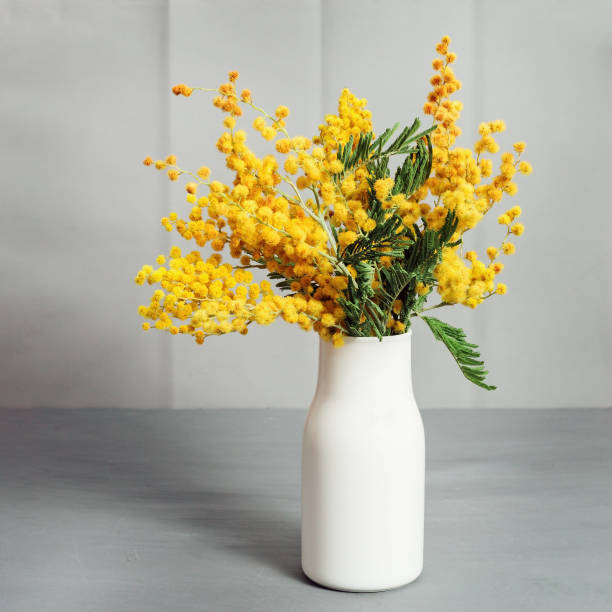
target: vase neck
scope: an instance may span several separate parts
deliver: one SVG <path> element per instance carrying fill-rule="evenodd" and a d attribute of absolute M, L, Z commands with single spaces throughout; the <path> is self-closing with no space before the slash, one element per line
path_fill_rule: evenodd
<path fill-rule="evenodd" d="M 393 387 L 396 393 L 412 396 L 411 357 L 411 332 L 396 336 L 387 337 L 380 341 L 376 338 L 364 338 L 346 337 L 343 347 L 336 348 L 329 342 L 320 340 L 317 394 L 333 395 L 344 392 L 347 388 L 358 389 L 365 395 L 372 397 L 380 394 L 385 387 Z"/>

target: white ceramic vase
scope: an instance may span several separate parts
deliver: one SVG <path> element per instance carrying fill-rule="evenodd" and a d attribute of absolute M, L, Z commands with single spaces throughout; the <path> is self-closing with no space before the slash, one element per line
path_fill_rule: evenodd
<path fill-rule="evenodd" d="M 424 433 L 422 420 L 413 395 L 411 373 L 411 332 L 382 339 L 346 337 L 344 346 L 335 349 L 329 342 L 320 341 L 318 383 L 305 425 L 302 452 L 302 569 L 312 581 L 330 588 L 348 591 L 377 591 L 395 588 L 414 581 L 421 573 L 423 565 L 424 505 Z"/>

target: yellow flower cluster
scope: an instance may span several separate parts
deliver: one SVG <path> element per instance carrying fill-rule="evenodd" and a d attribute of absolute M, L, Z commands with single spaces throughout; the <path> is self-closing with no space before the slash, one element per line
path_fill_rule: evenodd
<path fill-rule="evenodd" d="M 176 212 L 162 218 L 162 224 L 169 232 L 174 228 L 185 240 L 194 240 L 200 248 L 208 244 L 217 252 L 225 250 L 245 268 L 262 268 L 275 278 L 283 278 L 294 295 L 280 296 L 266 290 L 257 304 L 250 302 L 258 296 L 245 297 L 241 288 L 233 289 L 239 269 L 233 273 L 230 264 L 220 264 L 213 270 L 208 269 L 217 260 L 193 260 L 195 251 L 186 259 L 172 258 L 170 270 L 142 268 L 135 282 L 161 283 L 162 288 L 180 293 L 177 303 L 180 309 L 160 309 L 158 292 L 147 310 L 141 308 L 141 315 L 154 320 L 157 328 L 188 332 L 201 342 L 205 336 L 234 331 L 245 333 L 250 321 L 268 325 L 279 316 L 307 330 L 312 328 L 324 338 L 341 345 L 344 312 L 336 302 L 347 285 L 351 271 L 333 257 L 335 244 L 331 228 L 343 215 L 348 224 L 356 230 L 369 226 L 362 210 L 362 200 L 346 201 L 344 193 L 358 198 L 367 186 L 365 170 L 346 177 L 341 191 L 332 181 L 333 173 L 340 170 L 334 150 L 337 146 L 336 138 L 348 140 L 347 132 L 354 134 L 365 127 L 369 111 L 363 111 L 364 101 L 353 101 L 349 91 L 343 95 L 338 117 L 326 117 L 333 131 L 323 132 L 319 140 L 324 146 L 313 148 L 312 140 L 301 136 L 291 138 L 284 128 L 289 109 L 281 104 L 272 116 L 253 104 L 250 91 L 244 90 L 238 95 L 235 88 L 236 73 L 231 73 L 230 81 L 217 88 L 213 104 L 229 115 L 222 121 L 226 129 L 217 141 L 217 149 L 225 155 L 226 166 L 236 174 L 230 186 L 209 178 L 210 170 L 204 166 L 195 173 L 179 168 L 174 156 L 155 162 L 149 157 L 143 163 L 167 170 L 170 180 L 186 175 L 190 179 L 186 186 L 187 200 L 192 206 L 188 218 L 180 218 Z M 287 157 L 282 171 L 274 155 L 259 157 L 248 147 L 246 131 L 235 129 L 236 118 L 242 114 L 241 103 L 258 111 L 253 126 L 266 141 L 276 138 L 275 149 Z M 330 207 L 339 198 L 345 207 L 333 221 Z M 181 319 L 188 311 L 190 323 L 179 326 L 172 325 L 172 316 Z M 174 90 L 185 95 L 183 86 L 177 86 Z M 291 174 L 300 174 L 294 181 Z"/>
<path fill-rule="evenodd" d="M 329 335 L 333 336 L 337 327 L 335 314 L 325 311 L 325 305 L 315 298 L 308 300 L 298 296 L 281 297 L 273 293 L 269 281 L 253 282 L 252 272 L 242 269 L 232 269 L 231 265 L 221 263 L 221 255 L 214 254 L 204 261 L 198 251 L 193 251 L 183 257 L 178 247 L 172 247 L 167 267 L 164 254 L 157 257 L 158 269 L 145 264 L 135 278 L 137 284 L 158 284 L 162 287 L 154 292 L 148 306 L 139 306 L 139 314 L 153 321 L 156 329 L 168 330 L 172 334 L 193 334 L 197 343 L 203 343 L 206 336 L 235 332 L 246 334 L 252 321 L 266 326 L 280 316 L 289 323 L 297 323 L 306 331 L 316 326 L 324 327 Z M 150 329 L 150 323 L 144 322 L 143 329 Z"/>
<path fill-rule="evenodd" d="M 341 94 L 338 103 L 338 115 L 329 114 L 325 116 L 325 124 L 319 125 L 320 135 L 314 139 L 317 144 L 324 144 L 326 151 L 336 150 L 339 144 L 346 144 L 351 136 L 356 140 L 362 135 L 372 130 L 371 112 L 365 108 L 367 104 L 367 99 L 359 99 L 345 87 Z"/>
<path fill-rule="evenodd" d="M 159 285 L 148 304 L 138 310 L 146 320 L 144 326 L 192 336 L 201 344 L 207 336 L 235 332 L 246 334 L 251 323 L 266 325 L 279 318 L 341 345 L 347 316 L 337 300 L 347 297 L 347 289 L 357 276 L 354 266 L 342 262 L 346 249 L 378 227 L 370 209 L 373 197 L 380 205 L 385 219 L 398 214 L 405 232 L 417 223 L 435 230 L 443 228 L 448 211 L 453 211 L 459 223 L 453 241 L 461 239 L 503 196 L 516 194 L 515 173 L 530 174 L 531 166 L 520 158 L 526 144 L 517 141 L 512 152 L 502 153 L 498 173 L 493 177 L 493 161 L 487 156 L 500 151 L 494 135 L 506 129 L 502 120 L 481 124 L 474 150 L 454 146 L 461 131 L 457 124 L 463 104 L 450 98 L 461 86 L 451 67 L 457 57 L 447 49 L 451 40 L 445 36 L 436 48 L 440 56 L 433 61 L 432 89 L 423 110 L 434 120 L 432 175 L 413 194 L 396 193 L 394 178 L 373 178 L 365 161 L 347 169 L 338 157 L 340 150 L 352 140 L 354 148 L 363 135 L 373 131 L 371 114 L 365 101 L 344 88 L 339 98 L 337 114 L 327 114 L 315 137 L 291 136 L 285 127 L 290 108 L 280 104 L 272 114 L 255 105 L 250 89 L 236 89 L 237 71 L 230 72 L 228 81 L 213 90 L 179 84 L 171 89 L 178 96 L 190 97 L 194 92 L 211 92 L 213 105 L 223 112 L 223 130 L 215 145 L 233 176 L 227 183 L 212 179 L 209 166 L 192 171 L 180 167 L 174 154 L 157 160 L 147 157 L 144 164 L 165 172 L 172 182 L 184 177 L 188 213 L 172 212 L 161 220 L 163 227 L 200 247 L 209 246 L 214 253 L 205 260 L 195 249 L 183 256 L 177 246 L 157 258 L 157 267 L 144 265 L 135 278 L 138 284 Z M 515 246 L 506 238 L 523 234 L 523 224 L 514 223 L 521 210 L 515 206 L 498 218 L 507 231 L 500 247 L 488 248 L 489 265 L 483 264 L 472 250 L 462 257 L 459 247 L 445 247 L 432 284 L 417 283 L 412 291 L 425 298 L 435 285 L 444 304 L 462 303 L 473 308 L 493 294 L 505 294 L 506 286 L 494 280 L 504 266 L 497 261 L 498 253 L 512 254 Z M 272 142 L 277 155 L 256 155 L 247 142 L 247 133 L 237 125 L 245 110 L 256 113 L 250 125 L 264 140 Z M 389 315 L 388 328 L 401 334 L 407 325 L 398 319 L 404 304 L 398 299 Z M 268 281 L 254 282 L 251 269 L 263 270 L 285 294 L 276 294 Z M 372 290 L 381 287 L 381 274 L 372 276 Z M 380 257 L 380 266 L 392 266 L 392 256 Z M 222 251 L 236 261 L 235 266 L 223 262 Z"/>
<path fill-rule="evenodd" d="M 500 120 L 480 124 L 478 129 L 480 137 L 473 150 L 454 146 L 457 137 L 462 133 L 456 122 L 459 118 L 462 104 L 449 98 L 462 87 L 450 66 L 456 59 L 455 54 L 448 51 L 450 39 L 446 35 L 436 47 L 440 57 L 433 60 L 433 67 L 436 72 L 430 81 L 433 87 L 424 106 L 424 112 L 432 116 L 437 127 L 432 136 L 434 146 L 432 174 L 421 190 L 415 194 L 416 202 L 432 197 L 432 208 L 424 215 L 428 226 L 436 229 L 442 226 L 449 210 L 456 214 L 458 223 L 455 239 L 461 238 L 465 232 L 476 226 L 495 203 L 501 201 L 504 195 L 514 196 L 519 188 L 513 180 L 516 173 L 530 174 L 532 169 L 529 163 L 519 159 L 526 147 L 523 141 L 514 144 L 514 151 L 501 153 L 498 175 L 493 176 L 493 159 L 481 155 L 498 153 L 500 148 L 493 135 L 505 131 L 507 125 Z M 470 269 L 458 254 L 459 247 L 444 249 L 443 260 L 435 272 L 440 296 L 446 304 L 462 303 L 473 308 L 495 293 L 494 278 L 501 270 L 501 264 L 492 264 L 488 267 L 469 252 L 466 256 L 471 265 Z M 515 248 L 513 243 L 504 242 L 501 248 L 505 254 L 512 254 Z M 518 236 L 525 228 L 519 223 L 511 232 Z M 515 218 L 509 215 L 508 222 Z M 496 292 L 505 293 L 505 284 L 504 289 Z"/>

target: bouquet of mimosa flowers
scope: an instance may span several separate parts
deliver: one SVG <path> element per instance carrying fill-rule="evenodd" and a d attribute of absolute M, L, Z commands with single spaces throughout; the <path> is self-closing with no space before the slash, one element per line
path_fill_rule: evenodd
<path fill-rule="evenodd" d="M 177 97 L 211 92 L 213 105 L 224 114 L 223 131 L 216 145 L 234 179 L 227 183 L 213 179 L 207 165 L 193 170 L 182 168 L 174 155 L 155 161 L 148 156 L 143 164 L 165 171 L 171 181 L 183 180 L 188 207 L 184 214 L 173 212 L 161 220 L 163 226 L 194 245 L 183 250 L 176 245 L 137 273 L 136 283 L 158 285 L 148 306 L 140 305 L 143 327 L 190 335 L 201 345 L 209 337 L 235 332 L 246 335 L 251 324 L 269 325 L 279 317 L 341 347 L 344 336 L 383 337 L 406 333 L 413 321 L 420 318 L 447 347 L 467 378 L 484 389 L 495 388 L 485 383 L 486 372 L 475 345 L 467 342 L 463 331 L 425 313 L 459 303 L 473 309 L 495 295 L 504 295 L 507 286 L 497 280 L 505 265 L 499 260 L 515 251 L 513 237 L 523 234 L 519 206 L 503 207 L 496 215 L 501 228 L 499 245 L 489 247 L 482 259 L 472 250 L 465 250 L 464 237 L 499 202 L 517 192 L 516 173 L 530 174 L 531 166 L 521 158 L 526 144 L 518 142 L 495 163 L 492 157 L 500 151 L 494 135 L 506 129 L 503 120 L 481 123 L 473 149 L 455 146 L 462 103 L 451 98 L 462 87 L 451 66 L 457 58 L 448 48 L 450 39 L 444 36 L 436 48 L 439 55 L 433 62 L 432 88 L 422 110 L 433 122 L 425 128 L 417 118 L 404 127 L 397 124 L 375 135 L 367 102 L 344 88 L 339 98 L 337 114 L 326 115 L 314 138 L 292 135 L 287 126 L 288 108 L 280 104 L 272 114 L 258 106 L 250 90 L 237 88 L 238 72 L 229 72 L 229 81 L 212 90 L 179 84 L 172 88 Z M 248 147 L 246 131 L 238 127 L 247 112 L 255 117 L 248 122 L 274 150 L 261 158 Z M 264 270 L 269 280 L 254 282 L 253 270 Z"/>

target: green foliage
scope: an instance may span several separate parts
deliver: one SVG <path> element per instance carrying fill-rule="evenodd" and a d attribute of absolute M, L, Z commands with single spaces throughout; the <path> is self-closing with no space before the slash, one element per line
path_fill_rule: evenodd
<path fill-rule="evenodd" d="M 342 162 L 344 169 L 342 175 L 346 172 L 351 170 L 371 157 L 372 149 L 371 143 L 374 134 L 371 131 L 360 136 L 355 146 L 353 147 L 355 143 L 353 135 L 351 135 L 348 141 L 345 145 L 339 145 L 337 153 L 337 158 Z"/>
<path fill-rule="evenodd" d="M 459 366 L 463 374 L 468 380 L 482 388 L 488 390 L 495 390 L 495 386 L 488 385 L 484 382 L 485 378 L 488 373 L 484 368 L 484 362 L 480 359 L 480 355 L 478 351 L 478 346 L 467 342 L 465 333 L 462 329 L 454 327 L 433 317 L 421 316 L 433 333 L 435 338 L 444 343 Z"/>
<path fill-rule="evenodd" d="M 400 124 L 396 124 L 391 128 L 385 130 L 374 142 L 372 132 L 361 135 L 356 143 L 352 135 L 346 145 L 340 145 L 337 152 L 337 157 L 343 164 L 343 171 L 336 175 L 336 180 L 341 181 L 346 173 L 365 163 L 372 176 L 373 181 L 389 176 L 388 162 L 390 157 L 396 155 L 406 155 L 405 161 L 396 171 L 393 194 L 402 193 L 408 196 L 418 189 L 428 177 L 431 171 L 432 157 L 432 147 L 429 135 L 437 126 L 433 126 L 418 133 L 420 122 L 417 117 L 411 126 L 405 127 L 393 141 L 385 147 Z"/>
<path fill-rule="evenodd" d="M 345 310 L 347 330 L 348 334 L 354 336 L 369 336 L 374 335 L 380 338 L 385 335 L 386 327 L 386 320 L 384 312 L 374 299 L 376 293 L 372 286 L 375 274 L 375 266 L 365 261 L 355 263 L 356 274 L 355 283 L 349 283 L 347 290 L 348 299 L 338 298 L 339 305 Z"/>
<path fill-rule="evenodd" d="M 455 213 L 449 210 L 441 229 L 428 228 L 425 218 L 407 228 L 395 208 L 385 208 L 376 195 L 375 182 L 390 177 L 389 160 L 393 155 L 406 155 L 405 160 L 396 168 L 391 196 L 401 194 L 408 198 L 424 184 L 430 174 L 432 166 L 432 145 L 429 135 L 437 126 L 419 132 L 420 122 L 417 118 L 411 125 L 406 127 L 393 139 L 399 124 L 385 130 L 375 141 L 371 132 L 364 134 L 356 141 L 351 137 L 346 144 L 338 148 L 337 155 L 343 166 L 343 171 L 333 177 L 339 185 L 346 174 L 363 165 L 368 169 L 369 195 L 368 214 L 377 224 L 370 232 L 361 232 L 356 240 L 341 251 L 339 246 L 336 256 L 344 266 L 353 266 L 357 274 L 350 281 L 343 297 L 337 299 L 346 316 L 344 326 L 350 336 L 375 336 L 381 339 L 395 332 L 387 323 L 402 324 L 408 329 L 414 316 L 420 316 L 427 324 L 436 338 L 446 345 L 466 378 L 486 390 L 496 389 L 484 382 L 486 374 L 476 346 L 466 341 L 464 332 L 432 317 L 422 315 L 427 296 L 437 282 L 433 272 L 441 260 L 444 247 L 457 247 L 462 240 L 452 241 L 458 224 Z M 416 290 L 420 285 L 431 288 L 421 296 Z M 391 264 L 382 260 L 383 256 L 391 258 Z"/>
<path fill-rule="evenodd" d="M 432 145 L 428 136 L 425 140 L 419 139 L 416 145 L 417 150 L 414 156 L 408 156 L 397 170 L 394 178 L 395 182 L 391 195 L 402 193 L 409 196 L 421 186 L 430 175 L 432 163 Z"/>
<path fill-rule="evenodd" d="M 346 265 L 355 265 L 362 261 L 376 262 L 380 260 L 383 256 L 402 257 L 405 250 L 413 243 L 411 235 L 404 231 L 401 218 L 397 215 L 392 215 L 385 219 L 384 212 L 380 206 L 372 205 L 368 215 L 376 220 L 377 226 L 371 231 L 358 237 L 356 241 L 346 247 L 343 252 L 338 254 Z"/>
<path fill-rule="evenodd" d="M 390 315 L 402 322 L 406 327 L 410 327 L 410 318 L 415 309 L 423 304 L 426 297 L 416 295 L 416 284 L 432 285 L 434 281 L 433 271 L 442 258 L 442 248 L 447 245 L 457 226 L 457 219 L 450 211 L 441 230 L 424 229 L 414 226 L 408 238 L 407 234 L 403 235 L 403 245 L 399 254 L 395 256 L 390 268 L 378 264 L 381 255 L 376 251 L 370 252 L 366 244 L 360 246 L 359 240 L 348 247 L 342 260 L 353 264 L 357 271 L 354 285 L 350 282 L 347 290 L 348 299 L 341 298 L 339 302 L 347 316 L 347 330 L 350 335 L 359 336 L 369 336 L 373 334 L 380 338 L 392 332 L 386 325 Z M 394 304 L 397 299 L 402 299 L 403 306 L 400 313 L 391 313 Z M 381 235 L 379 239 L 384 243 L 385 238 L 399 250 L 399 244 L 394 241 L 394 237 Z M 379 287 L 374 290 L 371 286 L 374 278 L 379 281 Z M 387 220 L 399 219 L 395 214 Z M 384 253 L 389 253 L 390 249 L 387 248 Z"/>

